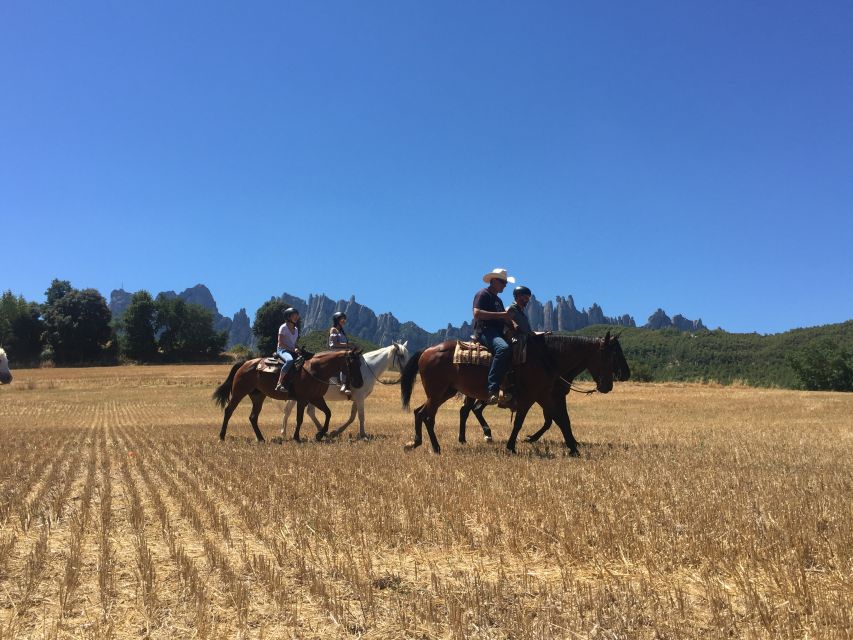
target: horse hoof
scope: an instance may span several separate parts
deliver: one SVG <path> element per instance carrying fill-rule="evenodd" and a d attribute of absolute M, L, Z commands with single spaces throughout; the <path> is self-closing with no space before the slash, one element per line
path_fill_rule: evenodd
<path fill-rule="evenodd" d="M 326 434 L 325 432 L 318 432 L 315 437 L 315 440 L 318 442 L 322 441 Z"/>
<path fill-rule="evenodd" d="M 304 441 L 305 440 L 297 436 L 296 435 L 293 439 L 294 442 L 299 443 L 303 443 Z"/>
<path fill-rule="evenodd" d="M 466 439 L 464 439 L 460 438 L 459 441 L 460 444 L 466 444 Z"/>
<path fill-rule="evenodd" d="M 405 443 L 404 447 L 403 447 L 405 451 L 410 451 L 420 446 L 421 443 L 412 441 L 414 442 Z"/>
<path fill-rule="evenodd" d="M 516 450 L 515 446 L 507 446 L 507 449 L 508 453 L 515 455 L 517 453 Z"/>
<path fill-rule="evenodd" d="M 571 449 L 569 453 L 569 456 L 572 457 L 580 457 L 580 455 L 578 449 Z"/>
<path fill-rule="evenodd" d="M 487 435 L 483 437 L 486 443 L 490 443 L 493 442 L 493 438 L 491 435 Z"/>

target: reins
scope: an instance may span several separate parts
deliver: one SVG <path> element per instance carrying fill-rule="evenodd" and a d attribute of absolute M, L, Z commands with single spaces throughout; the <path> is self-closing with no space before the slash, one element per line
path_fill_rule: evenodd
<path fill-rule="evenodd" d="M 593 388 L 588 390 L 582 389 L 575 386 L 573 381 L 567 380 L 561 376 L 557 378 L 568 386 L 569 390 L 574 391 L 577 393 L 584 394 L 588 395 L 597 392 L 597 388 Z"/>
<path fill-rule="evenodd" d="M 381 384 L 388 385 L 395 385 L 401 383 L 401 377 L 394 381 L 387 382 L 380 379 L 378 375 L 373 370 L 365 358 L 364 361 L 365 365 L 368 370 L 373 376 L 375 380 Z M 395 354 L 391 356 L 393 360 L 397 361 L 397 353 L 395 348 Z"/>

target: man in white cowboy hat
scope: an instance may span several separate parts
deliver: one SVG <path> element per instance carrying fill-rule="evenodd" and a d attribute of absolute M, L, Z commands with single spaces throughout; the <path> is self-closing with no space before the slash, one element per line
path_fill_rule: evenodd
<path fill-rule="evenodd" d="M 510 319 L 499 296 L 509 282 L 514 284 L 515 278 L 507 275 L 507 269 L 497 268 L 483 276 L 483 281 L 489 285 L 476 293 L 473 302 L 474 330 L 478 341 L 492 351 L 493 357 L 488 376 L 488 396 L 487 404 L 494 404 L 498 402 L 501 382 L 511 364 L 511 349 L 503 336 L 505 323 Z M 511 400 L 505 396 L 504 401 Z"/>

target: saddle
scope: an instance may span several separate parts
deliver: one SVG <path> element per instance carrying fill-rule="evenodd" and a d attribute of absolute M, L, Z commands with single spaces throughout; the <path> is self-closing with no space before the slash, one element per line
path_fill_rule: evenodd
<path fill-rule="evenodd" d="M 453 357 L 453 364 L 464 364 L 484 366 L 491 366 L 492 355 L 487 348 L 478 342 L 469 342 L 458 340 L 455 347 Z M 510 345 L 512 348 L 512 362 L 513 366 L 517 366 L 526 362 L 527 350 L 527 336 L 523 334 L 514 336 L 510 341 Z"/>
<path fill-rule="evenodd" d="M 283 365 L 283 361 L 276 353 L 273 356 L 264 358 L 257 363 L 256 370 L 262 373 L 278 373 Z M 309 360 L 314 354 L 300 348 L 301 354 L 294 359 L 293 367 L 292 371 L 299 371 L 307 360 Z"/>

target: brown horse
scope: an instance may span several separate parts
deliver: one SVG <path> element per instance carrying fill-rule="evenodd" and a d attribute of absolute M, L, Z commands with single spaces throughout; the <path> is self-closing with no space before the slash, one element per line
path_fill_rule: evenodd
<path fill-rule="evenodd" d="M 487 442 L 492 442 L 492 435 L 490 427 L 483 414 L 485 403 L 475 398 L 466 397 L 460 411 L 459 443 L 466 443 L 466 425 L 468 416 L 473 412 L 483 431 L 484 437 Z M 561 373 L 553 388 L 554 402 L 564 402 L 566 409 L 566 419 L 570 421 L 568 414 L 567 396 L 573 387 L 574 379 L 584 371 L 583 366 L 575 364 L 572 369 Z M 525 442 L 536 442 L 546 433 L 553 424 L 554 420 L 547 410 L 543 409 L 544 424 L 537 432 L 525 438 Z M 624 381 L 630 378 L 630 371 L 627 367 L 627 362 L 623 362 L 625 368 L 614 371 L 617 380 Z M 596 391 L 594 389 L 589 391 L 580 391 L 580 393 L 590 393 Z"/>
<path fill-rule="evenodd" d="M 258 426 L 258 418 L 266 397 L 281 400 L 297 400 L 297 421 L 293 439 L 298 442 L 305 409 L 309 403 L 321 410 L 325 416 L 324 427 L 318 428 L 316 439 L 321 440 L 328 430 L 331 412 L 323 397 L 329 386 L 329 379 L 345 371 L 352 387 L 360 388 L 364 382 L 361 373 L 361 351 L 357 349 L 321 352 L 309 359 L 299 371 L 292 369 L 289 375 L 293 377 L 293 394 L 274 391 L 279 377 L 278 371 L 270 373 L 258 371 L 256 366 L 263 358 L 258 358 L 236 363 L 232 368 L 227 379 L 214 391 L 212 398 L 224 409 L 224 418 L 219 436 L 220 440 L 224 440 L 229 420 L 236 407 L 245 396 L 249 395 L 253 405 L 249 420 L 258 442 L 263 442 L 264 438 Z"/>
<path fill-rule="evenodd" d="M 517 437 L 528 411 L 534 403 L 539 404 L 545 413 L 556 421 L 572 454 L 577 455 L 577 442 L 572 433 L 562 392 L 554 392 L 555 384 L 563 373 L 588 370 L 595 381 L 598 392 L 607 393 L 612 389 L 614 378 L 627 381 L 630 372 L 617 337 L 612 339 L 609 332 L 601 339 L 576 336 L 562 336 L 548 335 L 531 337 L 528 341 L 527 362 L 515 368 L 517 410 L 511 435 L 507 443 L 507 450 L 514 452 Z M 454 365 L 452 361 L 456 341 L 445 341 L 412 356 L 401 377 L 401 397 L 404 408 L 408 408 L 416 375 L 420 373 L 427 399 L 425 403 L 414 410 L 415 426 L 415 440 L 405 446 L 408 450 L 422 445 L 422 425 L 425 424 L 434 452 L 439 453 L 440 447 L 434 432 L 434 418 L 439 407 L 458 392 L 473 398 L 484 400 L 488 397 L 487 388 L 488 367 L 477 365 Z"/>

